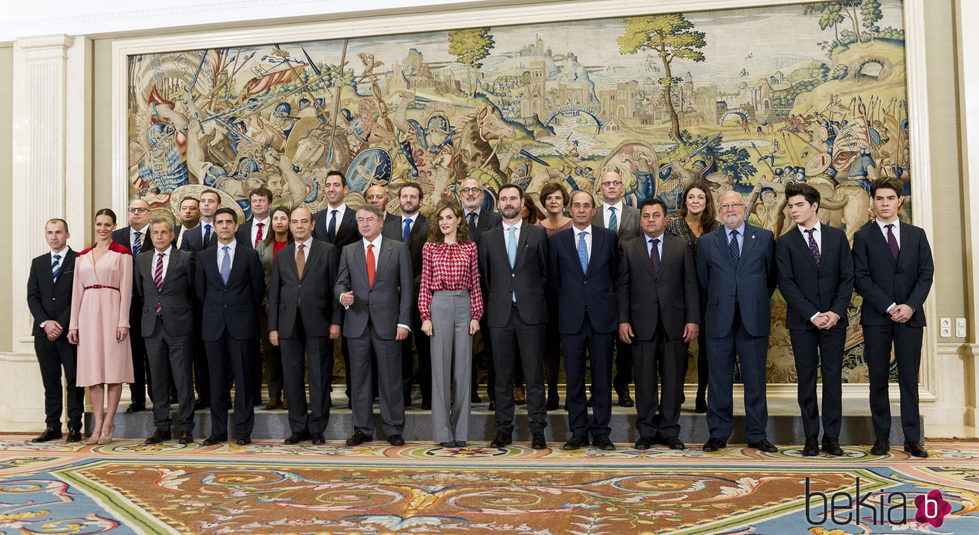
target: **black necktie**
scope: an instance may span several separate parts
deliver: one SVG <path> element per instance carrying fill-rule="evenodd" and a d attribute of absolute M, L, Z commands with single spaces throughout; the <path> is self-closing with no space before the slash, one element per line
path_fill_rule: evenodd
<path fill-rule="evenodd" d="M 470 233 L 470 237 L 474 235 L 476 228 L 476 222 L 477 212 L 470 212 L 468 215 L 468 224 Z"/>
<path fill-rule="evenodd" d="M 729 245 L 729 249 L 732 260 L 735 267 L 737 267 L 739 262 L 740 256 L 740 250 L 737 238 L 739 234 L 737 230 L 732 230 Z"/>

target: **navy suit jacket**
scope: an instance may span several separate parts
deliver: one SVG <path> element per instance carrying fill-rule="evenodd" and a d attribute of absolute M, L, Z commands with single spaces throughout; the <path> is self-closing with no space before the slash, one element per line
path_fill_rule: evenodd
<path fill-rule="evenodd" d="M 583 325 L 586 309 L 592 329 L 598 333 L 615 333 L 618 327 L 618 309 L 614 283 L 617 277 L 618 251 L 618 240 L 615 232 L 592 225 L 592 246 L 586 274 L 582 269 L 574 237 L 574 227 L 554 234 L 549 241 L 550 274 L 558 297 L 559 306 L 558 323 L 560 334 L 577 334 Z"/>
<path fill-rule="evenodd" d="M 33 259 L 29 276 L 27 296 L 28 306 L 34 318 L 32 326 L 32 334 L 37 337 L 47 337 L 40 324 L 49 320 L 57 321 L 64 329 L 59 339 L 67 336 L 69 322 L 73 287 L 74 266 L 77 253 L 66 247 L 59 271 L 58 281 L 54 282 L 51 270 L 51 264 L 52 260 L 50 251 Z"/>
<path fill-rule="evenodd" d="M 185 251 L 198 252 L 217 243 L 217 235 L 212 222 L 212 226 L 208 244 L 203 244 L 203 238 L 204 224 L 202 221 L 198 226 L 185 232 L 183 240 L 180 249 Z"/>
<path fill-rule="evenodd" d="M 847 309 L 853 289 L 854 273 L 852 257 L 845 233 L 841 230 L 825 224 L 820 224 L 820 266 L 818 270 L 806 237 L 797 227 L 780 237 L 776 244 L 776 258 L 779 287 L 787 304 L 786 328 L 793 329 L 815 328 L 809 320 L 817 313 L 832 311 L 840 317 L 838 325 L 844 328 L 848 325 Z"/>
<path fill-rule="evenodd" d="M 722 225 L 714 231 L 703 235 L 699 240 L 696 258 L 698 275 L 702 287 L 706 289 L 707 297 L 705 324 L 708 336 L 719 338 L 731 335 L 736 305 L 740 308 L 741 321 L 750 336 L 760 337 L 769 336 L 771 327 L 770 298 L 776 284 L 776 268 L 774 260 L 774 238 L 772 232 L 746 223 L 738 265 L 735 266 L 728 247 L 726 228 Z"/>
<path fill-rule="evenodd" d="M 332 244 L 336 249 L 336 254 L 338 259 L 346 245 L 356 242 L 361 239 L 356 218 L 356 210 L 347 205 L 341 220 L 336 223 L 335 236 L 331 237 L 328 232 L 330 211 L 332 209 L 328 206 L 314 215 L 315 224 L 312 235 L 314 239 L 326 242 Z"/>
<path fill-rule="evenodd" d="M 236 247 L 228 282 L 224 283 L 220 274 L 218 260 L 219 247 L 209 247 L 197 253 L 196 263 L 195 290 L 203 305 L 202 339 L 206 341 L 218 341 L 226 329 L 231 338 L 242 340 L 259 337 L 258 311 L 265 297 L 265 285 L 264 272 L 257 252 L 239 243 Z"/>
<path fill-rule="evenodd" d="M 921 228 L 900 222 L 900 252 L 896 262 L 876 221 L 871 220 L 854 234 L 853 253 L 856 291 L 863 297 L 861 313 L 861 325 L 889 325 L 894 324 L 886 310 L 892 304 L 908 304 L 915 312 L 907 322 L 910 327 L 924 327 L 926 323 L 923 311 L 923 305 L 932 285 L 934 270 L 932 254 L 926 235 Z"/>

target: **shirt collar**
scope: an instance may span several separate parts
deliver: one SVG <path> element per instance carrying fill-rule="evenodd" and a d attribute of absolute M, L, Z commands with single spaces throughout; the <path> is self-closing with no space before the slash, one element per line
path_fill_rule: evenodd
<path fill-rule="evenodd" d="M 297 251 L 300 244 L 304 246 L 306 251 L 310 250 L 313 239 L 310 235 L 305 241 L 301 242 L 294 242 L 296 243 Z"/>
<path fill-rule="evenodd" d="M 362 238 L 363 242 L 364 249 L 370 244 L 374 245 L 375 249 L 379 249 L 382 236 L 383 235 L 379 234 L 374 240 L 370 241 L 366 238 Z"/>
<path fill-rule="evenodd" d="M 605 203 L 603 200 L 603 209 L 606 210 L 610 208 L 615 208 L 617 214 L 621 214 L 622 212 L 622 208 L 623 202 L 621 199 L 615 204 L 611 204 Z"/>
<path fill-rule="evenodd" d="M 413 224 L 417 222 L 420 214 L 417 210 L 415 213 L 410 216 L 406 216 L 405 214 L 402 214 L 402 223 L 404 223 L 407 219 L 411 219 Z"/>
<path fill-rule="evenodd" d="M 820 227 L 821 223 L 817 220 L 814 226 L 810 228 L 815 229 L 815 235 L 821 234 L 821 229 Z M 808 230 L 811 230 L 806 228 L 801 225 L 797 225 L 801 232 L 803 232 L 804 236 L 808 236 Z"/>
<path fill-rule="evenodd" d="M 168 257 L 170 254 L 172 249 L 172 245 L 169 245 L 166 250 L 163 251 L 163 254 Z M 156 250 L 155 246 L 152 250 L 154 255 L 159 255 L 160 251 Z"/>
<path fill-rule="evenodd" d="M 135 234 L 137 232 L 142 233 L 140 234 L 145 235 L 145 232 L 148 226 L 149 225 L 144 225 L 144 227 L 137 229 L 133 227 L 129 227 L 131 228 L 131 234 Z"/>
<path fill-rule="evenodd" d="M 230 253 L 234 253 L 236 249 L 237 241 L 238 240 L 232 239 L 230 243 L 226 245 L 229 247 L 229 251 Z M 226 244 L 222 244 L 219 240 L 216 244 L 219 250 L 223 250 Z"/>
<path fill-rule="evenodd" d="M 510 227 L 511 228 L 516 228 L 518 232 L 521 230 L 522 223 L 522 219 L 520 219 L 513 225 L 506 225 L 504 222 L 502 225 L 504 232 L 509 232 Z"/>
<path fill-rule="evenodd" d="M 657 239 L 660 240 L 660 244 L 664 242 L 665 229 L 663 233 L 662 231 L 659 235 L 655 236 L 649 236 L 648 234 L 644 234 L 645 238 L 648 244 L 651 240 Z"/>
<path fill-rule="evenodd" d="M 572 225 L 572 228 L 574 232 L 574 236 L 577 240 L 578 235 L 582 233 L 583 232 L 588 233 L 588 236 L 592 236 L 592 225 L 588 225 L 585 229 L 579 230 L 576 226 Z"/>
<path fill-rule="evenodd" d="M 730 229 L 725 226 L 724 227 L 726 235 L 728 239 L 733 231 L 737 231 L 742 238 L 745 234 L 746 222 L 743 222 L 740 226 L 735 229 Z"/>
<path fill-rule="evenodd" d="M 62 258 L 64 258 L 66 253 L 69 248 L 66 244 L 66 246 L 62 248 L 63 249 L 57 251 L 53 250 L 52 249 L 50 253 L 52 257 L 57 254 L 57 255 L 61 255 Z"/>
<path fill-rule="evenodd" d="M 270 219 L 270 215 L 265 218 L 260 220 L 254 220 L 254 224 L 256 225 L 260 223 L 263 224 L 263 229 L 269 227 Z"/>
<path fill-rule="evenodd" d="M 899 220 L 896 220 L 891 223 L 885 223 L 879 220 L 874 219 L 880 228 L 882 232 L 887 232 L 887 225 L 892 224 L 895 231 L 898 229 L 900 222 Z"/>

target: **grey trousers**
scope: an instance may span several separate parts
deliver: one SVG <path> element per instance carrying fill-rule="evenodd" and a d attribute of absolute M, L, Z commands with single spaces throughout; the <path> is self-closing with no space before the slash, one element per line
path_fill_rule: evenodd
<path fill-rule="evenodd" d="M 438 443 L 467 440 L 471 407 L 470 402 L 472 337 L 469 333 L 469 324 L 471 320 L 469 291 L 464 290 L 434 292 L 431 303 L 431 319 L 433 326 L 431 345 L 432 375 L 432 415 L 434 442 Z"/>

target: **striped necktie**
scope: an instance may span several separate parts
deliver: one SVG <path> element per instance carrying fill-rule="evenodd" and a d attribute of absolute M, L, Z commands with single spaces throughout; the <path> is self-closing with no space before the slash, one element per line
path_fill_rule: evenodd
<path fill-rule="evenodd" d="M 158 258 L 155 266 L 153 279 L 158 292 L 162 290 L 163 276 L 163 262 L 165 253 L 158 253 Z M 156 315 L 160 317 L 162 310 L 161 304 L 158 299 L 156 306 Z"/>
<path fill-rule="evenodd" d="M 57 280 L 60 270 L 60 263 L 61 255 L 56 253 L 53 257 L 53 261 L 51 266 L 53 282 L 57 282 Z"/>

